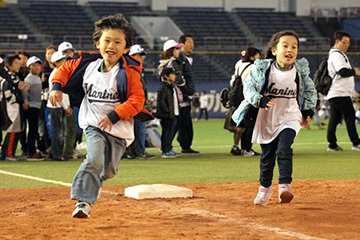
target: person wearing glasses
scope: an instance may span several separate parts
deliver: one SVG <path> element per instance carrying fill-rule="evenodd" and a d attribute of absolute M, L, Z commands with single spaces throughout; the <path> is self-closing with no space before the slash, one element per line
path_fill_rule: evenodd
<path fill-rule="evenodd" d="M 327 132 L 327 139 L 329 143 L 327 151 L 341 151 L 344 149 L 337 145 L 336 130 L 338 124 L 343 114 L 344 117 L 349 137 L 353 145 L 351 150 L 360 151 L 360 141 L 355 124 L 355 111 L 351 97 L 353 96 L 355 88 L 354 76 L 360 76 L 360 68 L 358 67 L 353 68 L 346 54 L 350 44 L 351 36 L 346 32 L 340 30 L 335 32 L 334 37 L 334 46 L 329 50 L 328 66 L 329 76 L 331 76 L 333 80 L 329 91 L 325 99 L 330 102 L 330 115 Z"/>

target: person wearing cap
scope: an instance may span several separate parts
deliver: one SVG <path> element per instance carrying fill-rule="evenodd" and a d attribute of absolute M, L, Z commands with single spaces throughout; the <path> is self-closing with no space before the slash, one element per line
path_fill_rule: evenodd
<path fill-rule="evenodd" d="M 181 67 L 183 77 L 185 81 L 184 85 L 180 87 L 183 94 L 183 101 L 180 105 L 180 114 L 177 129 L 178 135 L 177 139 L 182 149 L 182 154 L 199 154 L 199 151 L 196 151 L 191 148 L 194 133 L 193 132 L 193 125 L 191 117 L 191 101 L 190 97 L 195 93 L 195 85 L 193 80 L 192 71 L 192 66 L 193 60 L 189 55 L 193 53 L 194 47 L 194 41 L 192 35 L 188 34 L 185 34 L 179 37 L 179 43 L 182 44 L 181 50 L 179 54 L 179 60 Z"/>
<path fill-rule="evenodd" d="M 41 104 L 42 82 L 39 76 L 41 72 L 41 66 L 42 62 L 37 56 L 33 56 L 28 59 L 26 64 L 28 69 L 29 69 L 29 73 L 25 79 L 25 83 L 26 83 L 28 87 L 27 91 L 23 91 L 24 104 L 25 116 L 25 121 L 27 121 L 29 128 L 27 138 L 26 145 L 28 152 L 27 161 L 40 161 L 45 159 L 40 153 L 36 151 L 35 143 L 38 135 L 38 121 L 40 112 Z"/>
<path fill-rule="evenodd" d="M 150 154 L 146 152 L 145 142 L 146 134 L 146 123 L 141 121 L 137 119 L 135 119 L 134 127 L 135 133 L 135 141 L 131 144 L 130 149 L 133 145 L 137 146 L 135 148 L 135 154 L 140 158 L 148 159 L 155 158 L 155 155 Z M 146 54 L 148 53 L 148 50 L 143 48 L 138 44 L 136 44 L 130 47 L 129 55 L 133 56 L 136 59 L 143 65 L 146 58 Z M 148 95 L 147 90 L 147 83 L 144 76 L 144 67 L 140 76 L 140 80 L 142 83 L 144 91 L 145 97 L 145 101 L 144 106 L 146 109 Z"/>
<path fill-rule="evenodd" d="M 175 83 L 177 71 L 172 67 L 164 67 L 160 75 L 162 80 L 160 85 L 157 91 L 157 98 L 156 117 L 160 119 L 162 129 L 161 138 L 161 142 L 162 158 L 174 158 L 178 156 L 172 149 L 172 142 L 175 136 L 175 130 L 179 113 L 179 102 L 178 95 L 175 88 Z"/>
<path fill-rule="evenodd" d="M 24 126 L 23 115 L 23 100 L 21 92 L 19 88 L 10 81 L 4 81 L 1 83 L 2 87 L 1 95 L 3 96 L 2 100 L 1 115 L 2 120 L 1 125 L 1 129 L 6 130 L 6 135 L 3 142 L 1 150 L 1 160 L 17 161 L 21 159 L 15 155 L 19 139 L 20 139 Z M 20 68 L 20 57 L 17 55 L 9 55 L 5 57 L 5 62 L 4 66 L 8 69 L 10 75 L 15 76 Z M 19 81 L 17 75 L 15 81 Z"/>
<path fill-rule="evenodd" d="M 69 98 L 67 94 L 63 94 L 62 102 L 57 102 L 54 107 L 48 99 L 47 103 L 47 107 L 49 111 L 50 115 L 51 125 L 51 150 L 49 158 L 55 161 L 69 160 L 69 156 L 63 156 L 64 136 L 65 129 L 64 112 L 66 116 L 72 115 L 72 110 L 70 107 L 70 103 Z M 52 65 L 53 63 L 55 67 L 51 73 L 49 77 L 49 93 L 52 87 L 51 83 L 52 79 L 56 72 L 58 68 L 60 68 L 66 61 L 67 56 L 61 51 L 57 51 L 52 54 L 51 59 Z M 75 120 L 71 119 L 72 121 L 69 122 L 70 125 Z M 71 148 L 75 140 L 73 139 Z M 65 140 L 66 143 L 66 137 Z"/>
<path fill-rule="evenodd" d="M 58 47 L 58 51 L 61 51 L 62 52 L 71 59 L 74 58 L 75 54 L 75 51 L 71 43 L 69 42 L 62 42 Z"/>

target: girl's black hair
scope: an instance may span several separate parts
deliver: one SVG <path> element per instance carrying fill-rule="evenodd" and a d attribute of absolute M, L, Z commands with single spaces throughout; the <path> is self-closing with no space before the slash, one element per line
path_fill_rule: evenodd
<path fill-rule="evenodd" d="M 271 59 L 276 59 L 276 58 L 272 53 L 272 48 L 275 48 L 279 41 L 281 37 L 286 36 L 293 36 L 297 39 L 298 45 L 298 49 L 299 47 L 299 37 L 297 33 L 295 31 L 291 30 L 284 30 L 274 34 L 271 38 L 264 50 L 264 55 L 266 59 L 270 58 Z"/>

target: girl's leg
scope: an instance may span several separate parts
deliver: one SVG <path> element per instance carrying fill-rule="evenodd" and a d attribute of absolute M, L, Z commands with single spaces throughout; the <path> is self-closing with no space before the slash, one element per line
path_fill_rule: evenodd
<path fill-rule="evenodd" d="M 276 147 L 278 142 L 278 138 L 277 138 L 268 144 L 262 144 L 260 145 L 262 149 L 262 153 L 260 161 L 260 185 L 266 188 L 270 187 L 272 184 L 273 175 L 273 171 L 275 166 L 276 152 Z"/>
<path fill-rule="evenodd" d="M 284 129 L 284 130 L 280 132 L 277 138 L 278 138 L 278 143 L 276 153 L 278 161 L 279 175 L 279 184 L 290 184 L 292 181 L 293 155 L 293 151 L 291 147 L 294 141 L 295 135 L 296 137 L 296 132 L 292 129 Z"/>

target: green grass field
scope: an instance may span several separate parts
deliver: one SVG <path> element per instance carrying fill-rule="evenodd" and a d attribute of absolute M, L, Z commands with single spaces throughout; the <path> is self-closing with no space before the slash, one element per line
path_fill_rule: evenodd
<path fill-rule="evenodd" d="M 233 135 L 223 129 L 223 119 L 214 119 L 207 121 L 203 120 L 194 122 L 194 135 L 193 148 L 202 152 L 197 156 L 183 156 L 173 159 L 162 159 L 158 148 L 147 149 L 149 153 L 156 154 L 157 158 L 149 160 L 140 159 L 122 160 L 119 166 L 119 173 L 112 179 L 106 182 L 105 185 L 130 185 L 154 183 L 184 183 L 207 182 L 229 182 L 256 181 L 259 176 L 259 157 L 253 157 L 231 156 L 230 151 Z M 293 177 L 294 181 L 302 179 L 332 180 L 341 179 L 360 179 L 360 152 L 351 151 L 351 143 L 348 137 L 345 126 L 339 126 L 337 131 L 338 143 L 346 151 L 340 152 L 327 152 L 326 130 L 319 130 L 311 123 L 312 130 L 302 129 L 297 137 L 293 146 L 294 154 L 294 172 Z M 74 160 L 66 162 L 54 162 L 50 160 L 42 162 L 16 162 L 0 161 L 0 170 L 23 174 L 48 179 L 71 183 L 74 176 L 82 160 Z M 54 186 L 58 185 L 5 175 L 0 173 L 0 188 L 24 188 Z M 179 146 L 176 140 L 174 142 L 175 150 L 179 152 Z M 260 145 L 254 144 L 254 150 L 260 151 Z M 275 169 L 275 179 L 279 175 Z M 358 132 L 360 132 L 360 125 L 357 124 Z"/>

